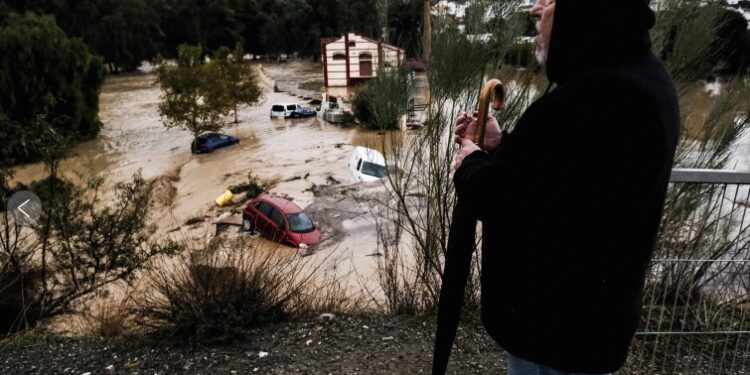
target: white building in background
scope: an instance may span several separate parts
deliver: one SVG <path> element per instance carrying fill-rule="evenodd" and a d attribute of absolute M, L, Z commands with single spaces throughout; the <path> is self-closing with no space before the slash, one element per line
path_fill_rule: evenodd
<path fill-rule="evenodd" d="M 468 4 L 459 4 L 451 1 L 441 0 L 436 4 L 431 7 L 431 11 L 432 15 L 439 16 L 444 16 L 449 15 L 454 17 L 459 20 L 463 20 L 465 18 L 465 14 Z"/>
<path fill-rule="evenodd" d="M 347 33 L 342 38 L 321 39 L 321 58 L 323 65 L 325 87 L 341 87 L 350 86 L 358 82 L 376 77 L 378 68 L 381 63 L 385 69 L 399 67 L 405 59 L 405 50 L 394 46 L 353 33 Z"/>

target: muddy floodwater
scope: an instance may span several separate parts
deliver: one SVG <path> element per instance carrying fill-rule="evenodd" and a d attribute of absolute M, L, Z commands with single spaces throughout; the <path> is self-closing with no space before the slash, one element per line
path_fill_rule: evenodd
<path fill-rule="evenodd" d="M 159 181 L 155 192 L 157 205 L 151 217 L 160 234 L 188 244 L 192 250 L 199 249 L 217 232 L 213 223 L 222 214 L 241 212 L 245 202 L 241 197 L 230 207 L 218 209 L 213 201 L 230 186 L 246 182 L 249 171 L 262 180 L 276 182 L 270 193 L 288 197 L 305 209 L 323 232 L 325 240 L 313 253 L 354 292 L 370 295 L 378 289 L 378 234 L 370 206 L 356 199 L 357 195 L 383 189 L 378 183 L 364 184 L 356 182 L 348 168 L 348 159 L 356 145 L 380 148 L 380 134 L 327 123 L 316 117 L 305 119 L 270 119 L 270 108 L 275 103 L 296 103 L 314 108 L 308 102 L 323 91 L 320 64 L 294 62 L 285 64 L 256 66 L 263 89 L 263 99 L 256 105 L 239 109 L 239 123 L 223 131 L 240 139 L 240 144 L 203 155 L 192 155 L 190 151 L 191 133 L 180 129 L 166 129 L 158 113 L 160 92 L 153 74 L 133 74 L 107 77 L 100 98 L 100 118 L 103 124 L 100 135 L 96 139 L 77 145 L 60 166 L 60 172 L 71 181 L 79 183 L 89 175 L 107 175 L 109 184 L 130 179 L 139 170 L 145 177 Z M 750 170 L 750 137 L 746 136 L 737 146 L 730 162 L 730 169 Z M 46 175 L 41 163 L 19 167 L 14 180 L 27 184 Z M 273 92 L 273 82 L 281 79 L 295 87 L 295 92 L 286 93 Z M 246 235 L 236 227 L 223 228 L 223 235 L 233 237 Z M 352 90 L 339 88 L 327 91 L 331 95 L 347 98 Z M 282 252 L 294 255 L 297 250 L 266 243 Z M 710 93 L 701 91 L 697 94 L 710 103 Z"/>
<path fill-rule="evenodd" d="M 348 170 L 348 160 L 355 145 L 376 145 L 380 136 L 350 127 L 335 126 L 315 117 L 306 119 L 270 119 L 270 107 L 276 102 L 293 103 L 313 107 L 295 94 L 274 92 L 266 80 L 287 71 L 287 77 L 304 77 L 305 86 L 311 93 L 318 88 L 315 81 L 322 82 L 322 72 L 316 63 L 292 63 L 264 68 L 268 73 L 263 85 L 263 99 L 258 105 L 240 108 L 239 122 L 223 132 L 241 139 L 238 145 L 218 150 L 210 154 L 192 155 L 190 151 L 191 133 L 180 129 L 165 129 L 157 109 L 161 92 L 152 74 L 115 75 L 107 78 L 100 97 L 100 118 L 103 124 L 100 135 L 94 140 L 76 146 L 60 167 L 61 174 L 75 182 L 89 175 L 106 175 L 110 184 L 127 180 L 139 169 L 145 178 L 160 179 L 156 193 L 160 198 L 152 219 L 161 234 L 189 242 L 194 246 L 206 238 L 206 225 L 188 226 L 187 222 L 199 218 L 208 225 L 219 215 L 230 210 L 241 211 L 244 202 L 237 202 L 232 208 L 215 208 L 214 200 L 229 187 L 247 181 L 248 171 L 263 180 L 276 182 L 270 193 L 288 197 L 304 209 L 316 201 L 316 187 L 328 187 L 327 191 L 337 194 L 359 190 L 360 186 Z M 337 273 L 351 278 L 351 285 L 361 286 L 361 280 L 376 280 L 377 259 L 371 255 L 377 251 L 375 226 L 367 207 L 341 197 L 318 197 L 318 205 L 310 207 L 312 220 L 318 222 L 324 233 L 334 237 L 327 240 L 316 251 Z M 42 164 L 32 164 L 17 169 L 15 178 L 17 182 L 28 183 L 46 176 Z M 233 235 L 239 235 L 237 229 L 231 228 Z"/>

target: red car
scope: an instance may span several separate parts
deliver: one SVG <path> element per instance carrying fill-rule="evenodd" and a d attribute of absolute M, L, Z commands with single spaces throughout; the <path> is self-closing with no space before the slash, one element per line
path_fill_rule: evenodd
<path fill-rule="evenodd" d="M 320 242 L 321 234 L 316 228 L 308 216 L 303 212 L 301 208 L 289 200 L 271 195 L 261 195 L 248 203 L 243 213 L 243 229 L 247 231 L 258 231 L 271 240 L 283 243 L 295 247 L 315 245 Z"/>

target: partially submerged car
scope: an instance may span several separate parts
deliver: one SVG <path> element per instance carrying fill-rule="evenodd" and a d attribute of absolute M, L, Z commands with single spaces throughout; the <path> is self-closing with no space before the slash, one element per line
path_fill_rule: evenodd
<path fill-rule="evenodd" d="M 287 118 L 291 117 L 292 113 L 297 110 L 303 107 L 295 103 L 276 103 L 272 105 L 270 115 L 271 118 L 281 117 L 283 118 Z"/>
<path fill-rule="evenodd" d="M 369 148 L 358 146 L 353 152 L 349 162 L 349 167 L 356 180 L 364 182 L 371 182 L 380 180 L 387 175 L 384 156 L 379 152 Z"/>
<path fill-rule="evenodd" d="M 292 118 L 304 118 L 313 117 L 317 115 L 317 112 L 309 108 L 305 107 L 300 107 L 292 112 L 290 116 Z"/>
<path fill-rule="evenodd" d="M 216 133 L 203 133 L 194 139 L 191 145 L 191 151 L 193 154 L 206 153 L 210 153 L 217 149 L 234 145 L 239 143 L 239 139 L 228 135 Z"/>
<path fill-rule="evenodd" d="M 285 198 L 264 194 L 250 201 L 243 212 L 243 230 L 248 231 L 258 231 L 268 239 L 294 247 L 304 247 L 314 245 L 320 242 L 321 234 L 310 219 L 299 206 Z"/>

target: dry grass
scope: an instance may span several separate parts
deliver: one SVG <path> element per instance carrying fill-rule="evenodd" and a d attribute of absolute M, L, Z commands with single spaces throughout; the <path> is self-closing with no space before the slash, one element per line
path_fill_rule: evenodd
<path fill-rule="evenodd" d="M 81 313 L 78 317 L 82 333 L 99 337 L 114 337 L 123 335 L 131 331 L 135 325 L 132 312 L 133 293 L 132 289 L 120 297 L 110 296 L 106 297 L 89 306 L 87 311 Z"/>
<path fill-rule="evenodd" d="M 227 342 L 243 337 L 250 329 L 268 324 L 302 318 L 321 312 L 351 311 L 357 308 L 359 302 L 348 297 L 344 287 L 334 278 L 324 276 L 322 262 L 315 264 L 312 260 L 275 249 L 257 248 L 249 245 L 257 242 L 238 239 L 228 244 L 220 243 L 215 249 L 180 257 L 172 267 L 157 267 L 157 271 L 151 272 L 146 294 L 138 303 L 136 309 L 141 325 L 155 332 L 193 339 L 203 342 Z"/>

